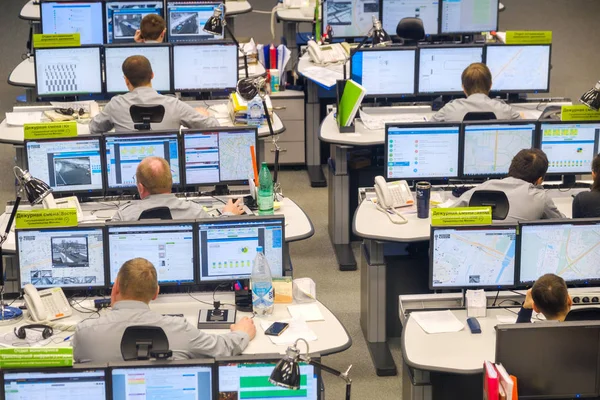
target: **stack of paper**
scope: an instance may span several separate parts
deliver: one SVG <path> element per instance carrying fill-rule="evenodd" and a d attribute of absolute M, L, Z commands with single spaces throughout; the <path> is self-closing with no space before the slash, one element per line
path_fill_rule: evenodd
<path fill-rule="evenodd" d="M 413 318 L 425 332 L 430 334 L 437 333 L 444 333 L 457 332 L 463 330 L 464 326 L 449 309 L 445 311 L 414 312 L 410 314 L 410 318 Z"/>
<path fill-rule="evenodd" d="M 39 123 L 42 118 L 42 111 L 36 111 L 32 112 L 6 112 L 6 119 L 7 125 L 12 126 L 22 126 L 27 123 Z"/>
<path fill-rule="evenodd" d="M 318 321 L 324 321 L 324 318 L 316 302 L 314 303 L 302 304 L 296 305 L 292 305 L 288 306 L 288 310 L 292 318 L 307 321 L 305 322 Z"/>

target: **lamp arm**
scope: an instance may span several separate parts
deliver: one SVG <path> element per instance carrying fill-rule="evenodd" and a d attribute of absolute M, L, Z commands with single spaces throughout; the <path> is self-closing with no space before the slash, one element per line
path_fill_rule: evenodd
<path fill-rule="evenodd" d="M 352 49 L 350 49 L 350 51 L 349 55 L 343 65 L 343 79 L 346 80 L 347 78 L 346 66 L 348 61 L 351 59 L 354 54 L 360 50 L 373 35 L 373 30 L 372 28 L 359 44 L 356 48 Z"/>
<path fill-rule="evenodd" d="M 228 26 L 224 18 L 223 23 L 224 28 L 233 41 L 236 45 L 238 49 L 242 52 L 243 56 L 245 77 L 247 78 L 249 77 L 248 66 L 247 56 L 245 51 L 243 51 L 242 46 L 241 48 L 240 44 Z"/>
<path fill-rule="evenodd" d="M 312 359 L 308 356 L 300 356 L 299 358 L 304 361 L 325 371 L 333 375 L 335 375 L 346 382 L 346 400 L 350 400 L 351 392 L 351 387 L 352 381 L 349 377 L 348 374 L 352 366 L 352 365 L 344 372 L 335 369 L 327 366 L 319 362 Z"/>

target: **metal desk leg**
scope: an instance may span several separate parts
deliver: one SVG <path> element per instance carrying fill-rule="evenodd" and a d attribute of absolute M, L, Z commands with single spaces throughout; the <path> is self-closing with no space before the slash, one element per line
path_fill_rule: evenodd
<path fill-rule="evenodd" d="M 384 247 L 382 242 L 364 239 L 362 244 L 361 253 L 361 300 L 360 323 L 378 376 L 397 376 L 397 369 L 386 340 L 386 266 L 384 261 L 383 252 Z"/>
<path fill-rule="evenodd" d="M 357 270 L 357 265 L 350 244 L 349 198 L 349 177 L 347 169 L 347 154 L 348 146 L 331 145 L 331 156 L 329 164 L 328 173 L 329 186 L 328 193 L 328 224 L 330 237 L 339 266 L 340 270 L 344 271 Z"/>
<path fill-rule="evenodd" d="M 326 187 L 327 183 L 320 164 L 321 160 L 320 143 L 318 136 L 321 121 L 320 114 L 320 104 L 318 96 L 318 86 L 313 82 L 307 79 L 307 96 L 305 106 L 305 130 L 306 152 L 306 158 L 307 170 L 312 187 Z"/>
<path fill-rule="evenodd" d="M 432 389 L 429 372 L 425 371 L 415 370 L 404 363 L 402 371 L 402 399 L 411 400 L 432 400 Z"/>
<path fill-rule="evenodd" d="M 288 49 L 290 49 L 291 53 L 291 60 L 295 63 L 297 63 L 298 57 L 298 52 L 296 39 L 297 31 L 297 23 L 293 22 L 286 21 L 282 21 L 283 36 L 286 41 Z"/>

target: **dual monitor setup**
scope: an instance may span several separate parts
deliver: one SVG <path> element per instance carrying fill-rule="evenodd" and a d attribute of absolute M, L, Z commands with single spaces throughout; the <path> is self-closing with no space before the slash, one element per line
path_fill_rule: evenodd
<path fill-rule="evenodd" d="M 144 257 L 156 267 L 159 284 L 163 286 L 200 285 L 241 280 L 250 278 L 257 247 L 262 247 L 274 277 L 282 277 L 284 273 L 285 220 L 283 216 L 254 216 L 195 220 L 161 221 L 115 222 L 104 225 L 83 225 L 76 227 L 30 229 L 16 231 L 16 252 L 18 260 L 20 287 L 31 284 L 38 289 L 56 287 L 85 290 L 110 288 L 114 282 L 120 268 L 125 262 L 137 257 Z"/>

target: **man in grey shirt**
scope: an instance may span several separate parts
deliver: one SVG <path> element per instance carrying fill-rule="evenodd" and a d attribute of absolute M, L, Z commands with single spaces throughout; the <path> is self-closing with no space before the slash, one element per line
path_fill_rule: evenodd
<path fill-rule="evenodd" d="M 559 218 L 565 218 L 541 185 L 548 168 L 548 158 L 541 149 L 524 149 L 515 155 L 509 168 L 508 177 L 503 179 L 495 179 L 489 180 L 464 193 L 451 207 L 468 207 L 473 191 L 484 190 L 494 190 L 504 192 L 509 200 L 509 211 L 506 222 Z"/>
<path fill-rule="evenodd" d="M 229 327 L 231 332 L 221 335 L 205 334 L 182 317 L 165 316 L 150 309 L 149 302 L 157 298 L 159 291 L 156 268 L 144 258 L 135 258 L 124 263 L 117 276 L 111 294 L 112 310 L 99 318 L 82 321 L 77 326 L 72 342 L 75 362 L 87 362 L 102 363 L 123 361 L 120 348 L 121 339 L 126 328 L 130 326 L 154 326 L 162 328 L 167 336 L 173 360 L 208 357 L 231 356 L 240 354 L 255 336 L 256 329 L 252 319 L 245 317 Z"/>
<path fill-rule="evenodd" d="M 467 113 L 472 112 L 493 112 L 498 120 L 503 120 L 516 119 L 520 118 L 520 114 L 512 109 L 511 106 L 500 100 L 490 98 L 489 95 L 492 85 L 492 76 L 490 71 L 486 65 L 482 63 L 473 63 L 464 70 L 461 77 L 463 90 L 467 97 L 466 99 L 458 99 L 451 101 L 430 118 L 434 121 L 462 121 Z"/>
<path fill-rule="evenodd" d="M 170 166 L 165 159 L 158 157 L 147 157 L 141 161 L 136 170 L 136 180 L 138 190 L 141 200 L 132 202 L 119 209 L 111 220 L 120 221 L 137 221 L 143 211 L 154 208 L 161 207 L 168 207 L 171 212 L 172 219 L 191 219 L 210 218 L 211 216 L 204 210 L 202 206 L 192 201 L 184 200 L 178 198 L 171 192 L 172 186 L 172 175 Z M 220 213 L 228 215 L 239 215 L 243 213 L 243 199 L 239 198 L 235 203 L 230 199 L 226 205 L 225 205 Z"/>
<path fill-rule="evenodd" d="M 127 57 L 123 63 L 122 68 L 129 93 L 113 97 L 100 113 L 94 116 L 90 124 L 90 133 L 95 134 L 107 132 L 113 128 L 117 131 L 134 131 L 134 124 L 130 115 L 130 106 L 135 105 L 164 105 L 165 113 L 162 122 L 150 124 L 153 130 L 167 129 L 179 129 L 181 125 L 188 128 L 201 129 L 220 126 L 218 121 L 209 114 L 207 110 L 200 108 L 196 109 L 174 97 L 161 95 L 152 88 L 151 82 L 154 76 L 150 62 L 146 57 L 139 55 Z"/>

